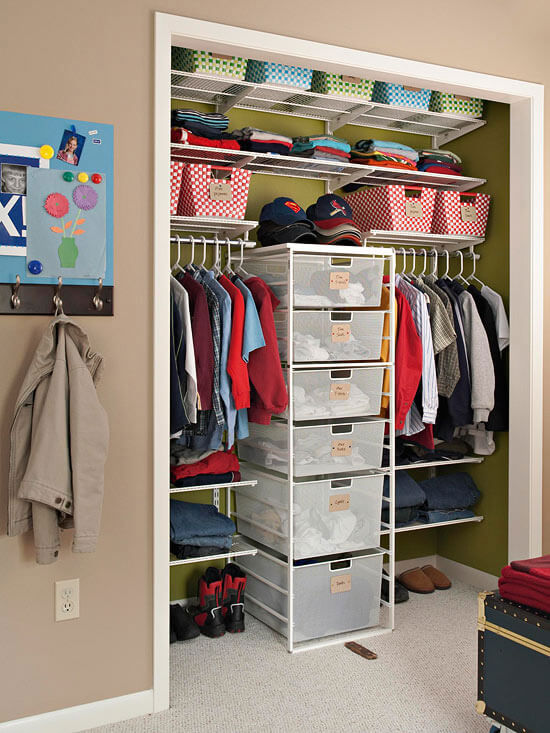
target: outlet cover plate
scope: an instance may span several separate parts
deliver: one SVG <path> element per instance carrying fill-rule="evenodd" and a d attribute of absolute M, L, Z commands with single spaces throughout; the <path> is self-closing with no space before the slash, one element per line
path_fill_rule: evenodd
<path fill-rule="evenodd" d="M 55 586 L 55 618 L 56 622 L 79 618 L 79 578 L 66 580 L 56 581 Z"/>

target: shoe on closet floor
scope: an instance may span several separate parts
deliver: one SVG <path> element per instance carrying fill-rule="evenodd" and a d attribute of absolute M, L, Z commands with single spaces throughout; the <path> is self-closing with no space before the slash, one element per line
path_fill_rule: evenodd
<path fill-rule="evenodd" d="M 170 642 L 189 640 L 197 637 L 201 634 L 199 628 L 194 620 L 189 614 L 186 609 L 177 603 L 170 605 Z"/>
<path fill-rule="evenodd" d="M 435 585 L 429 576 L 423 572 L 422 568 L 416 567 L 403 572 L 398 578 L 399 582 L 409 591 L 421 594 L 427 594 L 435 592 Z"/>
<path fill-rule="evenodd" d="M 432 565 L 426 565 L 421 568 L 424 574 L 428 576 L 434 585 L 437 590 L 446 590 L 450 588 L 452 584 L 449 578 L 442 572 L 436 568 Z"/>
<path fill-rule="evenodd" d="M 228 563 L 222 571 L 223 595 L 223 615 L 226 630 L 230 633 L 240 633 L 245 631 L 244 610 L 244 594 L 247 580 L 246 573 L 237 565 L 233 563 Z"/>
<path fill-rule="evenodd" d="M 401 603 L 405 602 L 409 600 L 409 594 L 407 590 L 396 578 L 394 588 L 394 600 L 395 604 Z M 381 596 L 382 600 L 389 602 L 389 582 L 387 578 L 383 576 L 382 583 Z"/>
<path fill-rule="evenodd" d="M 201 633 L 212 638 L 217 638 L 225 635 L 225 626 L 223 617 L 222 604 L 223 593 L 222 582 L 222 577 L 219 570 L 214 567 L 209 567 L 199 581 L 198 595 L 199 601 L 199 607 L 196 612 L 194 619 L 199 628 Z"/>

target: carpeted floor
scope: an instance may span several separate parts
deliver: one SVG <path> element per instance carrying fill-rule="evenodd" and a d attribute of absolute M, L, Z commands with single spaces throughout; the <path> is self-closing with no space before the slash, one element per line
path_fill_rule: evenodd
<path fill-rule="evenodd" d="M 424 596 L 412 595 L 410 601 L 396 607 L 397 628 L 393 633 L 367 640 L 364 644 L 378 654 L 378 660 L 368 661 L 339 646 L 291 655 L 285 651 L 282 637 L 248 616 L 246 633 L 214 640 L 203 637 L 171 646 L 171 709 L 162 713 L 95 729 L 94 733 L 263 733 L 338 733 L 351 730 L 362 733 L 488 733 L 491 722 L 475 713 L 477 664 L 477 590 L 456 582 L 451 590 Z"/>

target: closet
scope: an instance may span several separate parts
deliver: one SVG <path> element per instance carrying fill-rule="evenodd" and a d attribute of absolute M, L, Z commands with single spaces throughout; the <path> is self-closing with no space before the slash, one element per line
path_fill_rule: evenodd
<path fill-rule="evenodd" d="M 172 602 L 195 597 L 198 576 L 208 564 L 236 561 L 247 573 L 246 610 L 284 635 L 289 652 L 390 631 L 394 626 L 394 564 L 437 555 L 493 573 L 506 561 L 507 433 L 495 433 L 496 451 L 487 457 L 476 454 L 396 465 L 394 445 L 394 329 L 382 336 L 384 317 L 394 322 L 394 273 L 474 274 L 507 299 L 508 106 L 486 102 L 483 120 L 444 112 L 425 112 L 389 103 L 285 88 L 273 83 L 224 78 L 220 74 L 171 69 L 171 106 L 228 115 L 232 128 L 256 127 L 292 137 L 329 134 L 352 142 L 371 137 L 420 148 L 450 148 L 463 160 L 464 176 L 260 152 L 170 142 L 172 162 L 230 167 L 252 172 L 246 214 L 239 218 L 170 215 L 172 264 L 203 263 L 221 270 L 226 262 L 264 280 L 274 291 L 281 304 L 273 313 L 290 403 L 286 412 L 273 417 L 269 425 L 250 425 L 250 436 L 237 442 L 241 480 L 227 484 L 201 484 L 169 488 L 170 496 L 213 504 L 236 522 L 238 532 L 229 550 L 204 557 L 170 560 Z M 262 206 L 278 196 L 289 196 L 305 208 L 326 192 L 337 192 L 350 183 L 359 186 L 399 185 L 428 187 L 438 191 L 487 192 L 493 195 L 486 236 L 446 235 L 370 229 L 362 232 L 362 247 L 285 243 L 269 247 L 257 247 L 255 232 Z M 396 528 L 394 521 L 394 476 L 399 471 L 424 477 L 459 471 L 471 473 L 483 494 L 474 516 L 432 524 L 415 521 Z M 296 529 L 295 504 L 305 509 L 317 502 L 332 509 L 342 503 L 362 520 L 363 534 L 339 547 L 310 543 Z M 378 290 L 360 307 L 326 306 L 331 280 L 343 271 L 364 279 L 375 271 Z M 345 348 L 321 359 L 297 353 L 303 333 L 340 346 L 333 338 L 335 325 L 356 336 L 365 351 L 346 359 Z M 369 400 L 356 410 L 337 396 L 356 392 Z M 300 460 L 317 446 L 329 446 L 316 459 L 315 469 Z M 388 278 L 390 308 L 382 311 L 380 293 L 384 273 Z M 276 528 L 260 519 L 275 508 L 281 522 Z M 297 397 L 316 393 L 329 396 L 316 405 Z M 299 299 L 310 290 L 312 272 L 318 274 L 311 302 Z M 388 580 L 387 600 L 380 598 L 382 576 Z M 383 338 L 388 342 L 388 358 L 379 357 Z M 379 506 L 387 507 L 387 521 L 379 521 Z M 381 397 L 387 397 L 387 412 L 381 416 Z M 389 380 L 388 392 L 381 387 L 387 369 Z M 345 463 L 332 464 L 334 453 Z M 389 485 L 383 496 L 383 477 Z"/>

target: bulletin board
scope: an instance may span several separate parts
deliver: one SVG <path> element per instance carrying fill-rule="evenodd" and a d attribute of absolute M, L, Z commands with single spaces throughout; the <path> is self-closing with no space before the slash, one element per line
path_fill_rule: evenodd
<path fill-rule="evenodd" d="M 113 125 L 94 122 L 0 111 L 0 283 L 13 283 L 18 275 L 22 283 L 55 284 L 61 276 L 64 285 L 89 285 L 101 279 L 105 286 L 113 286 Z"/>

